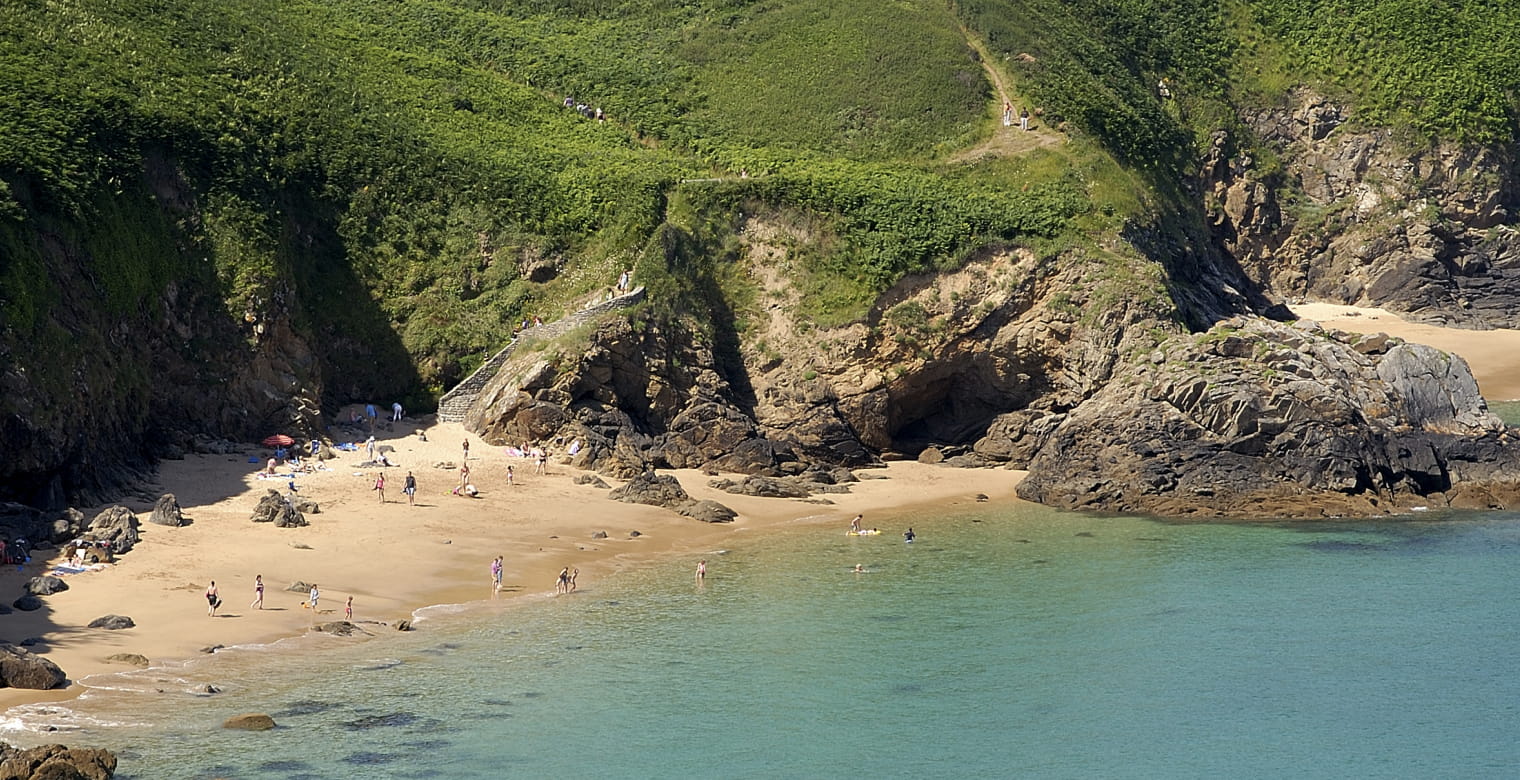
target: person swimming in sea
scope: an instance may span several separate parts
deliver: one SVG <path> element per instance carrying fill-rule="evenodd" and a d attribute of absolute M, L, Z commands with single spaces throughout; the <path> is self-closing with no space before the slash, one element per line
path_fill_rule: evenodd
<path fill-rule="evenodd" d="M 909 527 L 904 534 L 905 543 L 913 543 L 916 537 L 915 533 L 911 527 Z"/>

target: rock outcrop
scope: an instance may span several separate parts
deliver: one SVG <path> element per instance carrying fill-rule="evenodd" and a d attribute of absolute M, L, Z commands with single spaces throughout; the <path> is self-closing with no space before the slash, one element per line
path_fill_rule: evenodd
<path fill-rule="evenodd" d="M 93 620 L 86 626 L 89 628 L 99 628 L 107 630 L 121 630 L 135 627 L 135 623 L 130 617 L 126 616 L 111 614 L 100 617 Z"/>
<path fill-rule="evenodd" d="M 139 531 L 140 524 L 136 516 L 124 506 L 117 505 L 106 508 L 92 520 L 83 536 L 87 540 L 98 542 L 117 555 L 128 552 L 140 539 Z"/>
<path fill-rule="evenodd" d="M 295 508 L 294 502 L 281 495 L 278 491 L 268 490 L 265 495 L 260 499 L 251 516 L 251 520 L 256 523 L 269 522 L 280 528 L 299 527 L 309 525 L 302 513 Z"/>
<path fill-rule="evenodd" d="M 608 497 L 618 501 L 664 507 L 684 516 L 710 523 L 731 521 L 738 515 L 729 508 L 711 500 L 693 500 L 675 477 L 668 475 L 657 475 L 652 472 L 645 472 L 635 477 L 624 485 L 609 492 Z"/>
<path fill-rule="evenodd" d="M 113 777 L 117 764 L 117 757 L 108 750 L 96 748 L 71 748 L 58 744 L 47 745 L 24 749 L 0 742 L 0 780 L 108 780 Z"/>
<path fill-rule="evenodd" d="M 36 595 L 49 595 L 68 590 L 69 586 L 65 581 L 58 577 L 50 575 L 41 575 L 28 580 L 24 588 L 25 593 Z"/>
<path fill-rule="evenodd" d="M 0 645 L 0 685 L 7 687 L 44 690 L 62 687 L 67 679 L 66 674 L 53 662 L 21 648 L 8 645 Z"/>
<path fill-rule="evenodd" d="M 271 716 L 261 713 L 246 713 L 227 718 L 222 725 L 223 729 L 258 731 L 270 730 L 276 727 L 276 723 Z"/>
<path fill-rule="evenodd" d="M 1175 338 L 1165 350 L 1140 356 L 1090 399 L 1033 433 L 1037 442 L 983 442 L 978 450 L 1009 452 L 1026 445 L 1034 451 L 1019 496 L 1055 506 L 1157 514 L 1246 517 L 1356 516 L 1383 513 L 1418 503 L 1486 508 L 1515 505 L 1520 498 L 1520 448 L 1500 421 L 1489 413 L 1463 360 L 1430 348 L 1389 339 L 1323 331 L 1310 323 L 1303 328 L 1239 317 L 1200 335 Z"/>
<path fill-rule="evenodd" d="M 171 493 L 167 493 L 160 497 L 150 515 L 149 522 L 158 525 L 176 527 L 183 526 L 185 522 L 181 508 L 175 496 Z"/>
<path fill-rule="evenodd" d="M 1520 310 L 1520 192 L 1514 148 L 1444 144 L 1414 148 L 1385 129 L 1350 128 L 1351 110 L 1310 92 L 1299 91 L 1283 106 L 1248 112 L 1243 117 L 1260 142 L 1269 145 L 1282 166 L 1263 170 L 1239 140 L 1219 131 L 1203 165 L 1205 197 L 1220 247 L 1265 289 L 1282 301 L 1302 297 L 1385 307 L 1425 322 L 1473 328 L 1513 327 Z"/>

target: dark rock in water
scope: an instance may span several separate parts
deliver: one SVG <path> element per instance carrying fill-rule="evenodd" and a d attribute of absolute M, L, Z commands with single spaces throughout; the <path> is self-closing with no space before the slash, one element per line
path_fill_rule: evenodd
<path fill-rule="evenodd" d="M 140 654 L 130 653 L 117 653 L 106 657 L 105 661 L 116 663 L 120 663 L 145 668 L 149 666 L 150 662 L 148 658 Z"/>
<path fill-rule="evenodd" d="M 280 528 L 306 526 L 308 524 L 301 512 L 297 511 L 292 501 L 287 499 L 275 490 L 268 490 L 265 495 L 259 501 L 251 517 L 252 522 L 270 522 Z"/>
<path fill-rule="evenodd" d="M 24 592 L 35 595 L 49 595 L 70 589 L 68 584 L 58 577 L 50 575 L 43 575 L 29 579 L 24 588 Z"/>
<path fill-rule="evenodd" d="M 131 617 L 112 614 L 100 617 L 90 622 L 87 627 L 92 628 L 100 628 L 110 630 L 118 630 L 131 628 L 135 627 L 135 623 Z"/>
<path fill-rule="evenodd" d="M 255 769 L 262 772 L 277 772 L 287 776 L 293 775 L 302 772 L 310 771 L 313 767 L 308 763 L 300 760 L 280 759 L 265 761 L 255 765 Z"/>
<path fill-rule="evenodd" d="M 412 626 L 410 620 L 403 619 L 398 621 L 394 624 L 394 628 L 399 631 L 412 631 Z"/>
<path fill-rule="evenodd" d="M 37 596 L 32 594 L 25 594 L 14 601 L 12 605 L 15 609 L 28 612 L 40 609 L 44 606 L 44 602 Z"/>
<path fill-rule="evenodd" d="M 18 644 L 23 647 L 33 647 L 42 642 L 42 639 L 38 637 L 28 637 L 28 638 L 21 640 Z"/>
<path fill-rule="evenodd" d="M 197 686 L 194 690 L 195 693 L 203 695 L 212 695 L 220 693 L 221 689 L 209 683 Z"/>
<path fill-rule="evenodd" d="M 230 717 L 221 725 L 225 729 L 260 731 L 276 728 L 276 724 L 273 718 L 266 714 L 258 713 L 248 713 Z"/>
<path fill-rule="evenodd" d="M 140 539 L 139 533 L 140 525 L 135 515 L 126 507 L 118 505 L 105 509 L 93 519 L 83 537 L 88 540 L 103 543 L 115 554 L 121 554 L 129 551 Z"/>
<path fill-rule="evenodd" d="M 8 687 L 44 690 L 60 687 L 66 682 L 66 675 L 57 665 L 22 648 L 0 645 L 0 685 Z"/>
<path fill-rule="evenodd" d="M 0 742 L 0 778 L 7 780 L 109 780 L 117 767 L 117 757 L 109 751 L 96 748 L 69 748 L 63 745 L 54 744 L 24 749 Z"/>
<path fill-rule="evenodd" d="M 381 715 L 367 716 L 342 724 L 350 730 L 364 730 L 385 727 L 403 727 L 415 725 L 421 720 L 417 715 L 407 712 L 398 712 Z"/>
<path fill-rule="evenodd" d="M 369 751 L 359 751 L 350 754 L 342 760 L 346 763 L 360 765 L 373 765 L 394 762 L 402 757 L 398 754 Z"/>
<path fill-rule="evenodd" d="M 149 517 L 149 522 L 157 525 L 179 527 L 185 525 L 184 519 L 181 508 L 174 494 L 166 493 L 159 498 Z"/>
<path fill-rule="evenodd" d="M 282 717 L 298 717 L 328 712 L 338 707 L 336 703 L 312 700 L 299 700 L 289 704 L 277 713 Z"/>
<path fill-rule="evenodd" d="M 224 648 L 226 646 L 219 644 L 201 647 L 199 652 L 206 654 L 212 654 Z"/>

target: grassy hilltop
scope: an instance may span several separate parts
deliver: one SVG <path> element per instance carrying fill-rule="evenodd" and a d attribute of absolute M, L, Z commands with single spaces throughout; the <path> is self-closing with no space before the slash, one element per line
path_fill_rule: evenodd
<path fill-rule="evenodd" d="M 908 273 L 956 266 L 981 248 L 1018 243 L 1052 259 L 1075 247 L 1096 264 L 1129 262 L 1115 239 L 1138 227 L 1187 235 L 1198 230 L 1194 206 L 1180 187 L 1211 128 L 1233 125 L 1238 106 L 1271 103 L 1302 82 L 1357 105 L 1357 121 L 1395 125 L 1412 144 L 1438 137 L 1501 143 L 1514 139 L 1520 26 L 1517 3 L 1147 0 L 840 0 L 828 3 L 767 0 L 11 0 L 0 12 L 0 355 L 26 370 L 25 393 L 67 395 L 90 373 L 89 403 L 144 418 L 152 384 L 144 366 L 114 360 L 122 334 L 162 330 L 171 287 L 203 325 L 174 343 L 182 358 L 210 370 L 255 347 L 274 319 L 311 344 L 328 405 L 361 397 L 405 395 L 421 406 L 501 345 L 522 316 L 557 317 L 631 267 L 671 312 L 708 312 L 704 297 L 743 298 L 743 283 L 725 274 L 741 213 L 803 214 L 821 238 L 796 252 L 810 317 L 838 323 L 862 316 L 877 295 Z M 998 141 L 1000 102 L 1041 109 L 1033 142 Z M 66 419 L 68 402 L 19 405 L 7 413 Z M 601 124 L 561 105 L 570 96 L 607 112 Z M 1158 99 L 1158 79 L 1172 83 L 1176 99 Z"/>

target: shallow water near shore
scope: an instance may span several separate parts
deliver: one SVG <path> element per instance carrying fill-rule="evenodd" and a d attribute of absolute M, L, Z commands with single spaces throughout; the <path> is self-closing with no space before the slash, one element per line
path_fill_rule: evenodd
<path fill-rule="evenodd" d="M 562 597 L 433 611 L 414 633 L 366 643 L 311 636 L 138 676 L 128 690 L 98 691 L 78 702 L 12 711 L 10 724 L 71 724 L 62 734 L 9 733 L 10 741 L 104 745 L 121 753 L 121 778 L 277 778 L 811 776 L 834 772 L 897 777 L 972 775 L 1047 777 L 1373 776 L 1502 777 L 1520 772 L 1520 678 L 1512 669 L 1520 641 L 1520 514 L 1462 515 L 1351 524 L 1182 524 L 1070 514 L 1017 504 L 934 518 L 871 518 L 883 535 L 848 539 L 839 527 L 803 524 L 750 537 L 740 532 L 729 551 L 711 553 L 706 585 L 693 583 L 694 558 L 649 563 Z M 273 714 L 281 728 L 263 734 L 221 730 L 228 715 L 259 711 Z M 212 697 L 185 692 L 205 681 L 225 689 Z M 911 521 L 920 539 L 904 545 L 900 530 Z"/>

